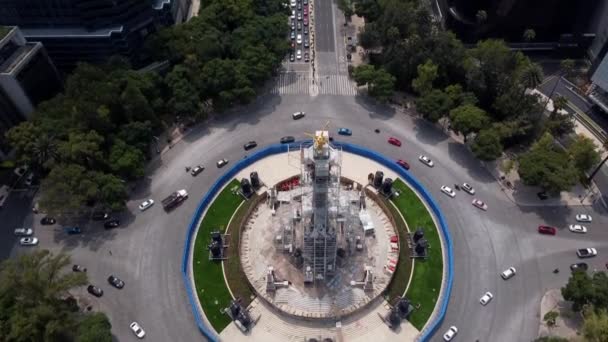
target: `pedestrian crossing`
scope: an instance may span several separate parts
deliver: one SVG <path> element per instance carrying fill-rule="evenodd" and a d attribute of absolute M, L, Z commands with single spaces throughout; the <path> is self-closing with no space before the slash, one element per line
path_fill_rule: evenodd
<path fill-rule="evenodd" d="M 270 94 L 287 95 L 332 95 L 355 96 L 359 93 L 355 83 L 347 76 L 341 75 L 318 76 L 314 81 L 310 74 L 298 73 L 283 73 L 275 78 Z"/>

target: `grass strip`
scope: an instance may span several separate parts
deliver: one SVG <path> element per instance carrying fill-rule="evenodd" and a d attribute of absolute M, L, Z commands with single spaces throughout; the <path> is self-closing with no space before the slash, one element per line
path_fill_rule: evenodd
<path fill-rule="evenodd" d="M 217 230 L 225 232 L 231 217 L 243 200 L 240 195 L 236 195 L 231 192 L 231 188 L 240 184 L 238 181 L 234 180 L 226 186 L 209 207 L 201 223 L 195 240 L 193 256 L 193 273 L 196 290 L 199 300 L 207 318 L 216 331 L 220 332 L 230 323 L 230 319 L 227 315 L 220 312 L 220 309 L 227 307 L 232 298 L 223 277 L 221 262 L 209 260 L 209 252 L 207 248 L 211 238 L 210 233 Z"/>
<path fill-rule="evenodd" d="M 430 247 L 428 251 L 429 254 L 427 259 L 416 259 L 414 269 L 412 280 L 406 296 L 415 305 L 420 307 L 410 316 L 409 320 L 418 330 L 422 329 L 430 317 L 435 307 L 441 288 L 443 272 L 443 264 L 440 238 L 439 233 L 430 214 L 420 198 L 402 180 L 398 179 L 393 184 L 394 189 L 399 191 L 400 195 L 391 199 L 403 216 L 412 232 L 421 227 L 424 231 L 424 236 L 429 243 Z"/>

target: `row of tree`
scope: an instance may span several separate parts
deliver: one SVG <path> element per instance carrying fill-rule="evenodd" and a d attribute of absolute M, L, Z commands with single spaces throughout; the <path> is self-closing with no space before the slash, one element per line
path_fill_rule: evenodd
<path fill-rule="evenodd" d="M 49 214 L 81 213 L 87 206 L 115 210 L 124 208 L 128 193 L 125 183 L 142 177 L 153 138 L 182 118 L 200 119 L 209 108 L 219 111 L 238 103 L 246 103 L 255 97 L 257 91 L 273 74 L 280 64 L 289 47 L 285 38 L 288 31 L 287 9 L 280 0 L 210 0 L 204 2 L 199 16 L 186 23 L 161 30 L 146 43 L 146 54 L 160 60 L 168 60 L 170 68 L 166 75 L 135 71 L 122 58 L 113 58 L 105 65 L 97 66 L 82 64 L 69 76 L 63 93 L 39 105 L 31 120 L 16 126 L 7 133 L 7 139 L 15 149 L 18 162 L 29 165 L 42 178 L 40 207 Z"/>
<path fill-rule="evenodd" d="M 70 264 L 70 257 L 64 254 L 54 255 L 48 251 L 44 250 L 3 261 L 0 265 L 0 340 L 8 342 L 28 342 L 35 341 L 58 342 L 112 342 L 111 325 L 106 315 L 100 312 L 90 313 L 84 308 L 79 307 L 76 299 L 71 295 L 70 291 L 77 287 L 87 284 L 87 274 L 80 272 L 73 272 L 66 267 Z"/>

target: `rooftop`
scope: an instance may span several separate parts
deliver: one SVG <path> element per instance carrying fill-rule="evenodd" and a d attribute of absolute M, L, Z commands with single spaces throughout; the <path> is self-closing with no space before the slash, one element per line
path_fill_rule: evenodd
<path fill-rule="evenodd" d="M 10 32 L 11 28 L 9 27 L 4 26 L 0 26 L 0 40 L 2 39 Z"/>
<path fill-rule="evenodd" d="M 38 43 L 26 43 L 25 45 L 21 46 L 10 55 L 0 66 L 0 74 L 7 74 L 12 72 L 21 62 L 25 60 L 28 55 L 35 49 Z"/>
<path fill-rule="evenodd" d="M 50 28 L 21 28 L 21 30 L 26 37 L 50 38 L 59 37 L 87 38 L 104 37 L 110 36 L 113 32 L 121 32 L 124 27 L 119 25 L 114 27 L 98 29 L 99 30 L 88 30 L 83 27 Z"/>

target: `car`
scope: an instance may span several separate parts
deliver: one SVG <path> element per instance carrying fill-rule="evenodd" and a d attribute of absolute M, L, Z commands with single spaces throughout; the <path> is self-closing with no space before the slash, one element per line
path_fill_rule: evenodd
<path fill-rule="evenodd" d="M 257 142 L 253 141 L 250 141 L 243 145 L 244 149 L 245 150 L 247 151 L 254 148 L 257 147 Z"/>
<path fill-rule="evenodd" d="M 296 38 L 296 34 L 294 30 L 292 30 L 290 34 L 290 38 L 291 40 L 295 40 Z"/>
<path fill-rule="evenodd" d="M 139 205 L 139 207 L 140 211 L 144 211 L 151 207 L 154 203 L 155 203 L 153 199 L 148 199 L 144 201 Z"/>
<path fill-rule="evenodd" d="M 474 189 L 471 185 L 467 183 L 463 183 L 461 186 L 461 187 L 463 190 L 471 195 L 473 195 L 475 194 L 475 190 Z"/>
<path fill-rule="evenodd" d="M 303 9 L 303 14 L 305 17 L 308 16 L 308 8 L 306 5 Z"/>
<path fill-rule="evenodd" d="M 56 223 L 56 220 L 54 218 L 50 217 L 43 217 L 40 221 L 41 224 L 44 225 L 52 225 Z"/>
<path fill-rule="evenodd" d="M 292 21 L 291 24 L 291 29 L 292 31 L 296 30 L 296 26 L 295 21 Z"/>
<path fill-rule="evenodd" d="M 297 14 L 297 20 L 300 21 L 302 20 L 302 14 L 303 13 L 299 12 Z"/>
<path fill-rule="evenodd" d="M 27 186 L 31 186 L 33 183 L 34 179 L 34 175 L 35 174 L 31 173 L 29 175 L 28 173 L 27 179 L 26 177 L 25 183 Z"/>
<path fill-rule="evenodd" d="M 35 237 L 24 237 L 20 239 L 20 244 L 23 246 L 34 246 L 38 244 L 38 239 Z"/>
<path fill-rule="evenodd" d="M 290 53 L 290 58 L 289 56 L 290 62 L 295 62 L 295 57 L 294 53 Z"/>
<path fill-rule="evenodd" d="M 20 177 L 24 176 L 24 175 L 27 171 L 29 167 L 27 165 L 23 165 L 25 166 L 18 167 L 14 169 L 14 172 L 16 176 Z"/>
<path fill-rule="evenodd" d="M 111 229 L 116 228 L 120 226 L 120 221 L 117 219 L 110 219 L 104 223 L 104 228 L 107 229 Z"/>
<path fill-rule="evenodd" d="M 542 234 L 552 235 L 556 235 L 557 229 L 553 227 L 549 226 L 539 225 L 538 228 L 538 232 Z"/>
<path fill-rule="evenodd" d="M 308 27 L 304 27 L 304 28 L 303 32 L 305 36 L 308 36 L 309 35 L 309 31 Z"/>
<path fill-rule="evenodd" d="M 296 139 L 292 136 L 285 136 L 281 138 L 280 141 L 281 144 L 293 143 L 295 140 Z"/>
<path fill-rule="evenodd" d="M 351 136 L 352 134 L 352 130 L 347 128 L 339 128 L 338 130 L 338 134 L 340 135 Z"/>
<path fill-rule="evenodd" d="M 296 52 L 296 58 L 297 60 L 301 60 L 302 58 L 302 52 L 299 48 Z"/>
<path fill-rule="evenodd" d="M 310 61 L 309 54 L 307 51 L 305 54 L 304 52 L 304 60 L 305 62 L 309 62 Z"/>
<path fill-rule="evenodd" d="M 298 2 L 297 5 L 297 10 L 302 10 L 302 4 Z"/>
<path fill-rule="evenodd" d="M 473 199 L 472 204 L 474 206 L 482 210 L 487 210 L 488 206 L 482 201 L 477 199 Z"/>
<path fill-rule="evenodd" d="M 576 252 L 577 256 L 580 258 L 588 258 L 597 256 L 597 250 L 594 248 L 584 248 L 582 249 L 578 249 Z"/>
<path fill-rule="evenodd" d="M 549 197 L 547 193 L 543 191 L 537 193 L 537 197 L 541 200 L 547 200 Z"/>
<path fill-rule="evenodd" d="M 458 332 L 458 330 L 456 326 L 452 326 L 444 333 L 443 337 L 444 341 L 451 341 Z"/>
<path fill-rule="evenodd" d="M 409 170 L 410 169 L 410 165 L 405 161 L 401 159 L 400 159 L 395 162 L 406 170 Z"/>
<path fill-rule="evenodd" d="M 197 165 L 191 170 L 191 174 L 192 176 L 196 176 L 202 172 L 203 172 L 205 168 L 203 166 L 199 165 Z"/>
<path fill-rule="evenodd" d="M 222 168 L 224 166 L 228 163 L 228 160 L 224 158 L 225 159 L 220 159 L 216 164 L 218 168 Z"/>
<path fill-rule="evenodd" d="M 587 228 L 584 226 L 577 224 L 571 224 L 570 226 L 569 224 L 569 229 L 571 232 L 578 233 L 585 233 L 587 232 Z"/>
<path fill-rule="evenodd" d="M 302 34 L 297 34 L 296 38 L 296 42 L 297 44 L 301 44 L 302 42 Z"/>
<path fill-rule="evenodd" d="M 74 235 L 81 234 L 82 232 L 80 228 L 76 226 L 69 226 L 63 228 L 64 232 L 68 234 L 69 235 Z"/>
<path fill-rule="evenodd" d="M 301 112 L 296 112 L 292 114 L 292 118 L 295 120 L 301 119 L 301 118 L 305 117 L 305 112 L 303 112 L 299 111 Z"/>
<path fill-rule="evenodd" d="M 73 272 L 87 272 L 87 268 L 84 267 L 80 265 L 74 264 L 72 268 Z"/>
<path fill-rule="evenodd" d="M 103 291 L 102 289 L 98 287 L 93 285 L 89 285 L 87 288 L 87 291 L 91 294 L 97 297 L 101 297 L 103 295 Z"/>
<path fill-rule="evenodd" d="M 570 265 L 570 268 L 572 272 L 579 270 L 586 271 L 588 268 L 588 264 L 583 262 L 579 263 L 575 263 Z"/>
<path fill-rule="evenodd" d="M 332 142 L 334 141 L 334 137 L 331 135 L 329 135 L 329 141 Z"/>
<path fill-rule="evenodd" d="M 292 10 L 291 13 L 290 19 L 291 17 L 291 19 L 295 19 L 295 10 Z"/>
<path fill-rule="evenodd" d="M 145 332 L 137 322 L 132 322 L 130 325 L 130 327 L 133 332 L 137 337 L 141 339 L 145 336 Z"/>
<path fill-rule="evenodd" d="M 93 220 L 98 221 L 105 220 L 109 217 L 109 213 L 105 212 L 94 212 L 91 217 Z"/>
<path fill-rule="evenodd" d="M 433 161 L 431 159 L 424 155 L 420 155 L 418 159 L 419 159 L 420 163 L 421 162 L 429 167 L 433 167 L 434 165 Z"/>
<path fill-rule="evenodd" d="M 485 306 L 486 305 L 493 299 L 493 295 L 492 293 L 488 291 L 480 298 L 480 303 Z"/>
<path fill-rule="evenodd" d="M 303 0 L 303 4 L 306 5 L 308 5 L 308 0 Z"/>
<path fill-rule="evenodd" d="M 402 144 L 400 140 L 396 138 L 392 137 L 389 137 L 388 142 L 388 143 L 393 145 L 395 146 L 399 146 L 399 148 Z"/>
<path fill-rule="evenodd" d="M 303 19 L 303 24 L 306 26 L 310 25 L 309 24 L 308 19 L 309 18 L 305 17 Z"/>
<path fill-rule="evenodd" d="M 297 30 L 300 31 L 301 31 L 303 26 L 302 27 L 302 23 L 298 21 L 297 24 Z"/>
<path fill-rule="evenodd" d="M 17 228 L 14 230 L 14 234 L 17 236 L 29 236 L 33 235 L 33 230 L 30 228 Z"/>
<path fill-rule="evenodd" d="M 513 267 L 509 267 L 509 268 L 502 272 L 500 275 L 504 280 L 507 280 L 513 277 L 516 273 L 516 269 Z"/>
<path fill-rule="evenodd" d="M 442 186 L 441 187 L 441 191 L 448 196 L 452 198 L 454 198 L 456 194 L 455 193 L 450 187 L 444 185 Z"/>
<path fill-rule="evenodd" d="M 310 47 L 309 42 L 310 41 L 306 40 L 304 42 L 304 46 L 305 48 L 309 48 Z"/>
<path fill-rule="evenodd" d="M 296 0 L 291 0 L 290 2 L 290 6 L 293 7 L 297 6 L 296 5 Z"/>
<path fill-rule="evenodd" d="M 113 286 L 118 289 L 122 289 L 123 288 L 125 284 L 124 281 L 113 275 L 110 275 L 107 280 Z"/>
<path fill-rule="evenodd" d="M 592 217 L 590 215 L 584 214 L 577 214 L 576 217 L 576 221 L 581 222 L 588 222 L 588 223 L 592 222 Z"/>

